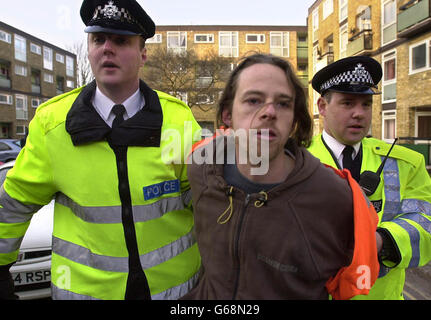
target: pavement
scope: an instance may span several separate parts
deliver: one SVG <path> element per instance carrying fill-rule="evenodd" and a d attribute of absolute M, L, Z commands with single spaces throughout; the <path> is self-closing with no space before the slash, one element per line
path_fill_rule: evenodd
<path fill-rule="evenodd" d="M 406 270 L 406 280 L 404 288 L 404 296 L 406 300 L 431 300 L 431 263 L 430 263 L 422 267 L 416 268 L 411 268 Z"/>

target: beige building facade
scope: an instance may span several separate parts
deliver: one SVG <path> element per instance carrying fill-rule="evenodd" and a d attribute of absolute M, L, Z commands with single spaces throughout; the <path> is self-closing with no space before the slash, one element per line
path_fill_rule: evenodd
<path fill-rule="evenodd" d="M 309 87 L 310 109 L 315 121 L 315 132 L 322 132 L 322 123 L 318 113 L 316 102 L 319 95 L 311 88 L 311 79 L 316 72 L 332 61 L 355 55 L 369 55 L 382 64 L 383 76 L 379 89 L 382 94 L 374 97 L 372 126 L 370 134 L 375 137 L 390 142 L 396 137 L 402 138 L 399 143 L 411 145 L 429 157 L 429 146 L 425 148 L 418 146 L 429 144 L 427 138 L 431 138 L 431 0 L 317 0 L 309 9 L 308 16 L 309 48 Z"/>
<path fill-rule="evenodd" d="M 12 138 L 19 139 L 24 137 L 30 121 L 33 117 L 38 106 L 53 96 L 69 91 L 76 87 L 76 69 L 77 63 L 75 54 L 62 49 L 4 23 L 0 21 L 0 138 Z"/>
<path fill-rule="evenodd" d="M 250 26 L 228 25 L 219 26 L 215 25 L 179 25 L 175 26 L 157 26 L 155 36 L 147 40 L 146 45 L 149 55 L 158 45 L 174 52 L 183 53 L 193 49 L 199 57 L 212 50 L 216 55 L 230 59 L 234 62 L 232 68 L 241 58 L 256 52 L 263 53 L 270 53 L 282 57 L 290 62 L 307 89 L 308 73 L 308 43 L 306 26 Z M 216 98 L 192 108 L 194 115 L 203 128 L 212 130 L 216 128 L 215 118 L 218 99 Z M 225 85 L 219 84 L 220 92 Z"/>

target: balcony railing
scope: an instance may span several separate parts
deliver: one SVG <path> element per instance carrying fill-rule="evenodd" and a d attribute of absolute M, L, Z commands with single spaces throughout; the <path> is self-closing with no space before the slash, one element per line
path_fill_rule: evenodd
<path fill-rule="evenodd" d="M 40 85 L 36 85 L 32 84 L 31 87 L 32 93 L 40 94 L 41 93 L 41 89 Z"/>
<path fill-rule="evenodd" d="M 308 59 L 308 47 L 298 47 L 297 50 L 297 58 L 300 59 Z"/>
<path fill-rule="evenodd" d="M 405 10 L 400 12 L 397 17 L 397 29 L 398 33 L 404 33 L 404 36 L 408 36 L 409 27 L 410 28 L 419 24 L 426 24 L 425 28 L 429 30 L 429 26 L 431 25 L 431 0 L 422 0 L 413 5 L 409 7 Z"/>
<path fill-rule="evenodd" d="M 355 35 L 351 38 L 348 40 L 352 40 L 348 43 L 347 48 L 347 56 L 351 56 L 357 54 L 361 54 L 368 50 L 372 50 L 373 39 L 370 30 L 364 30 L 359 33 Z"/>
<path fill-rule="evenodd" d="M 334 62 L 334 53 L 332 52 L 328 52 L 324 54 L 323 54 L 316 64 L 315 68 L 315 72 L 319 71 L 320 70 L 331 63 Z"/>

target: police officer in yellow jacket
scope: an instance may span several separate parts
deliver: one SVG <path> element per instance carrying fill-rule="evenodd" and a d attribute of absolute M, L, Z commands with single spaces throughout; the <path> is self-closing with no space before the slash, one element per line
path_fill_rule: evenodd
<path fill-rule="evenodd" d="M 188 107 L 180 101 L 166 94 L 151 90 L 138 76 L 139 69 L 146 61 L 145 39 L 154 36 L 155 26 L 152 20 L 135 0 L 84 0 L 80 11 L 88 34 L 88 56 L 95 78 L 92 83 L 52 99 L 40 106 L 31 122 L 27 142 L 0 191 L 0 298 L 13 298 L 13 286 L 9 272 L 10 266 L 16 261 L 20 244 L 32 217 L 32 213 L 55 197 L 55 203 L 52 258 L 52 298 L 57 299 L 177 299 L 189 291 L 195 284 L 200 266 L 199 252 L 192 233 L 193 218 L 190 204 L 191 200 L 184 159 L 195 138 L 199 138 L 199 127 Z"/>
<path fill-rule="evenodd" d="M 372 118 L 372 98 L 382 75 L 381 65 L 371 57 L 357 56 L 339 60 L 317 72 L 312 81 L 312 86 L 321 96 L 317 101 L 319 112 L 324 117 L 324 130 L 322 134 L 315 136 L 309 150 L 324 163 L 341 169 L 345 168 L 350 170 L 354 178 L 358 181 L 374 206 L 379 216 L 379 224 L 376 236 L 380 265 L 379 277 L 368 296 L 357 296 L 356 299 L 403 299 L 402 293 L 405 280 L 405 269 L 423 266 L 431 260 L 431 181 L 424 164 L 424 157 L 418 153 L 404 147 L 390 145 L 380 140 L 365 137 L 369 130 Z"/>

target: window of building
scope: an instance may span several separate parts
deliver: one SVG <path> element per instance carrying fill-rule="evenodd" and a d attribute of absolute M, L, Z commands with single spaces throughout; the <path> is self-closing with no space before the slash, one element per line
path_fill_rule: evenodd
<path fill-rule="evenodd" d="M 265 35 L 263 34 L 246 34 L 246 43 L 265 43 Z"/>
<path fill-rule="evenodd" d="M 16 119 L 19 120 L 28 120 L 28 111 L 27 100 L 27 96 L 23 95 L 18 95 L 18 93 L 15 97 L 16 107 Z"/>
<path fill-rule="evenodd" d="M 74 81 L 70 80 L 67 80 L 66 82 L 66 86 L 69 88 L 74 88 L 75 86 L 75 85 Z"/>
<path fill-rule="evenodd" d="M 348 18 L 348 0 L 339 0 L 339 21 L 341 22 Z"/>
<path fill-rule="evenodd" d="M 23 135 L 27 134 L 25 132 L 26 130 L 24 125 L 17 125 L 16 128 L 16 134 L 19 135 Z"/>
<path fill-rule="evenodd" d="M 43 47 L 43 67 L 48 70 L 53 70 L 53 50 L 47 47 Z"/>
<path fill-rule="evenodd" d="M 410 46 L 410 73 L 415 73 L 425 71 L 431 69 L 431 38 L 421 42 Z"/>
<path fill-rule="evenodd" d="M 40 99 L 36 98 L 32 98 L 31 101 L 31 105 L 33 108 L 37 108 L 40 104 L 41 103 Z"/>
<path fill-rule="evenodd" d="M 64 63 L 64 55 L 62 55 L 58 53 L 56 53 L 55 58 L 56 56 L 56 61 L 62 63 Z"/>
<path fill-rule="evenodd" d="M 431 136 L 431 112 L 417 112 L 415 115 L 415 133 L 416 137 L 423 138 L 430 138 Z M 417 143 L 429 143 L 426 141 L 417 141 Z"/>
<path fill-rule="evenodd" d="M 396 40 L 397 36 L 396 13 L 397 8 L 395 0 L 382 0 L 382 45 L 384 45 L 395 40 Z"/>
<path fill-rule="evenodd" d="M 27 67 L 22 65 L 15 65 L 15 74 L 18 75 L 23 76 L 27 76 Z"/>
<path fill-rule="evenodd" d="M 167 45 L 168 51 L 179 54 L 184 53 L 186 52 L 187 48 L 187 33 L 185 32 L 167 32 Z"/>
<path fill-rule="evenodd" d="M 0 104 L 3 104 L 12 105 L 13 101 L 12 96 L 7 94 L 0 94 Z"/>
<path fill-rule="evenodd" d="M 68 56 L 66 56 L 66 75 L 72 77 L 74 77 L 75 73 L 74 72 L 74 59 L 72 57 Z"/>
<path fill-rule="evenodd" d="M 356 16 L 356 27 L 358 31 L 359 32 L 365 30 L 371 30 L 371 7 L 367 6 Z"/>
<path fill-rule="evenodd" d="M 382 114 L 382 140 L 392 143 L 396 136 L 396 111 L 394 110 L 392 111 L 383 111 Z"/>
<path fill-rule="evenodd" d="M 52 74 L 46 73 L 44 73 L 44 81 L 49 83 L 53 83 L 54 82 L 54 78 Z"/>
<path fill-rule="evenodd" d="M 214 43 L 214 35 L 212 34 L 195 34 L 194 38 L 194 42 L 197 43 Z"/>
<path fill-rule="evenodd" d="M 383 55 L 382 63 L 383 67 L 382 96 L 382 103 L 392 102 L 396 101 L 396 51 L 393 51 Z"/>
<path fill-rule="evenodd" d="M 318 39 L 318 34 L 317 34 L 319 26 L 319 19 L 318 8 L 316 8 L 312 13 L 312 26 L 313 36 L 312 38 L 313 42 Z"/>
<path fill-rule="evenodd" d="M 274 55 L 285 57 L 289 57 L 289 42 L 290 36 L 289 32 L 270 32 L 270 53 Z"/>
<path fill-rule="evenodd" d="M 238 32 L 219 32 L 219 55 L 225 57 L 238 57 L 239 53 L 238 44 Z"/>
<path fill-rule="evenodd" d="M 146 41 L 146 43 L 162 43 L 162 34 L 156 33 L 152 38 L 148 38 Z"/>
<path fill-rule="evenodd" d="M 33 43 L 30 43 L 30 50 L 31 52 L 36 54 L 41 55 L 41 48 L 40 46 Z"/>
<path fill-rule="evenodd" d="M 8 43 L 11 44 L 11 34 L 8 33 L 4 31 L 0 30 L 0 40 Z"/>
<path fill-rule="evenodd" d="M 348 35 L 348 25 L 346 22 L 344 25 L 340 27 L 340 58 L 343 58 L 347 56 Z"/>
<path fill-rule="evenodd" d="M 15 42 L 15 59 L 21 61 L 25 62 L 27 61 L 26 56 L 26 39 L 16 34 L 15 34 L 14 38 Z"/>
<path fill-rule="evenodd" d="M 323 3 L 323 20 L 324 20 L 330 15 L 333 13 L 334 6 L 333 1 L 335 0 L 325 0 Z"/>

